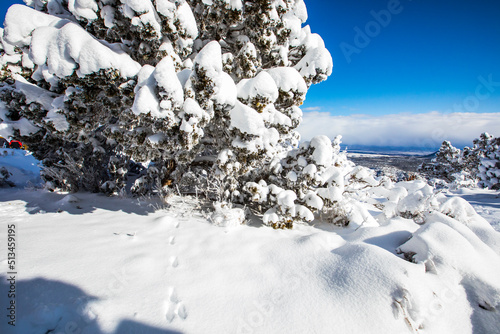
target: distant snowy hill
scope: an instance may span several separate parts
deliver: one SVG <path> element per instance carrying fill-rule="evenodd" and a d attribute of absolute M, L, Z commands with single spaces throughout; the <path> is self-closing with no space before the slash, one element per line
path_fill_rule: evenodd
<path fill-rule="evenodd" d="M 375 146 L 353 145 L 349 145 L 344 143 L 342 146 L 343 149 L 347 149 L 349 153 L 374 154 L 394 155 L 413 156 L 428 156 L 432 155 L 439 150 L 439 147 L 435 148 L 423 147 L 405 147 L 383 146 Z"/>

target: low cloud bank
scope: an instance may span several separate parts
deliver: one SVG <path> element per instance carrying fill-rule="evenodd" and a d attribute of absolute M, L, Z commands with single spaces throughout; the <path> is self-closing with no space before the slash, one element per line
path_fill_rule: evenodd
<path fill-rule="evenodd" d="M 486 132 L 496 136 L 500 136 L 500 113 L 448 113 L 432 112 L 420 114 L 414 114 L 406 113 L 376 116 L 362 115 L 336 116 L 326 112 L 313 111 L 304 113 L 303 121 L 298 130 L 304 140 L 308 140 L 319 134 L 323 134 L 333 138 L 339 134 L 343 136 L 343 143 L 349 145 L 407 147 L 415 147 L 431 149 L 439 147 L 443 140 L 450 140 L 455 147 L 471 146 L 473 139 L 478 138 L 481 133 Z"/>

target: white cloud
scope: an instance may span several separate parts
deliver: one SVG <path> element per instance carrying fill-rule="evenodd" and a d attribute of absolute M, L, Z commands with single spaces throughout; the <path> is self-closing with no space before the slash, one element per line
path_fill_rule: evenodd
<path fill-rule="evenodd" d="M 321 109 L 321 107 L 317 106 L 316 107 L 312 107 L 302 108 L 302 110 L 306 112 L 313 111 L 320 111 Z"/>
<path fill-rule="evenodd" d="M 421 114 L 404 113 L 378 116 L 362 115 L 336 116 L 326 112 L 313 111 L 304 113 L 303 121 L 298 130 L 304 140 L 308 140 L 317 134 L 324 134 L 332 138 L 339 134 L 343 136 L 343 143 L 350 145 L 388 146 L 434 148 L 439 147 L 443 140 L 450 140 L 455 147 L 472 146 L 472 140 L 478 137 L 481 133 L 486 132 L 496 136 L 500 136 L 500 113 L 448 113 L 432 112 Z"/>

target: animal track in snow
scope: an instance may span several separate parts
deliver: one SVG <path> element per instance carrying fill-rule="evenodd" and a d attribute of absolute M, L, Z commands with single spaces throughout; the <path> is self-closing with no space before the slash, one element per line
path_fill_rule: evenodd
<path fill-rule="evenodd" d="M 178 297 L 176 291 L 174 287 L 169 288 L 168 298 L 166 306 L 166 313 L 165 315 L 166 319 L 169 323 L 173 321 L 177 316 L 183 320 L 187 318 L 188 314 L 186 307 Z M 169 260 L 170 267 L 176 269 L 179 265 L 179 261 L 176 255 L 172 255 Z M 176 243 L 176 235 L 171 235 L 168 240 L 168 244 L 172 246 Z M 175 221 L 173 227 L 176 229 L 178 229 L 180 225 L 180 221 Z"/>
<path fill-rule="evenodd" d="M 169 323 L 173 321 L 177 315 L 178 316 L 183 320 L 187 318 L 188 314 L 185 306 L 179 299 L 177 295 L 176 291 L 174 287 L 170 287 L 172 288 L 169 288 L 169 296 L 167 304 L 166 318 Z"/>
<path fill-rule="evenodd" d="M 179 303 L 177 306 L 176 312 L 179 317 L 183 319 L 183 320 L 187 318 L 187 312 L 186 308 L 183 303 Z"/>
<path fill-rule="evenodd" d="M 167 306 L 166 318 L 169 323 L 173 321 L 176 315 L 175 312 L 175 306 L 177 306 L 173 303 L 169 302 Z"/>
<path fill-rule="evenodd" d="M 179 265 L 178 258 L 176 256 L 172 256 L 170 259 L 170 263 L 173 268 L 175 268 Z"/>

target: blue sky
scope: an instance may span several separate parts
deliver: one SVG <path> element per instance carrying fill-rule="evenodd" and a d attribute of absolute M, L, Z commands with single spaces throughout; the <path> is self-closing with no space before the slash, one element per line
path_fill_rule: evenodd
<path fill-rule="evenodd" d="M 305 140 L 316 134 L 319 126 L 330 135 L 344 134 L 344 142 L 353 145 L 375 144 L 380 146 L 387 145 L 438 147 L 443 140 L 453 138 L 456 146 L 470 145 L 473 139 L 486 131 L 500 137 L 500 0 L 329 0 L 325 1 L 305 0 L 309 16 L 308 22 L 313 32 L 320 34 L 333 57 L 334 67 L 332 76 L 325 82 L 311 87 L 304 104 L 304 125 L 299 130 Z M 6 9 L 13 3 L 22 3 L 21 0 L 1 0 L 0 15 L 4 18 Z M 397 131 L 391 131 L 391 123 L 398 127 Z M 359 126 L 361 120 L 365 123 L 364 128 Z M 476 117 L 470 117 L 471 111 Z"/>
<path fill-rule="evenodd" d="M 371 12 L 387 11 L 390 1 L 364 0 L 314 1 L 306 1 L 311 29 L 322 36 L 334 59 L 334 71 L 329 80 L 310 89 L 304 108 L 321 107 L 321 110 L 344 115 L 359 113 L 373 115 L 380 115 L 404 112 L 422 113 L 432 111 L 448 112 L 455 109 L 453 104 L 462 104 L 467 97 L 475 94 L 479 76 L 486 78 L 491 74 L 494 82 L 500 82 L 500 1 L 494 0 L 412 0 L 400 0 L 395 14 L 391 14 L 390 22 L 384 27 L 377 23 L 379 28 L 373 22 L 377 22 Z M 479 106 L 471 105 L 464 111 L 487 112 L 500 112 L 500 86 L 488 99 L 482 100 Z M 366 34 L 367 24 L 370 30 L 369 43 L 365 48 L 357 48 L 360 53 L 344 52 L 342 46 L 349 51 L 348 45 L 355 47 L 356 27 Z"/>

